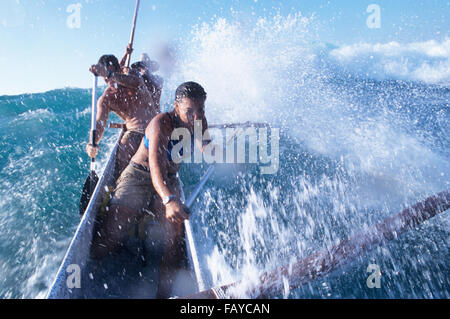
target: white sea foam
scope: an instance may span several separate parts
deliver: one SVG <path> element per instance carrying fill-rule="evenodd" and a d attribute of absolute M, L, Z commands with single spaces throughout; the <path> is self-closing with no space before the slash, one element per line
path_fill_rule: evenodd
<path fill-rule="evenodd" d="M 295 13 L 294 15 L 257 18 L 253 24 L 221 19 L 209 24 L 202 24 L 194 29 L 192 38 L 181 44 L 178 72 L 168 83 L 168 90 L 173 91 L 178 84 L 184 81 L 195 80 L 202 84 L 208 93 L 207 114 L 209 122 L 266 121 L 277 127 L 283 127 L 289 136 L 303 143 L 316 152 L 335 159 L 342 158 L 346 166 L 354 172 L 362 172 L 375 176 L 384 176 L 386 185 L 402 184 L 399 189 L 423 191 L 431 186 L 435 189 L 442 187 L 444 178 L 439 176 L 440 172 L 429 175 L 430 179 L 423 180 L 424 172 L 436 167 L 442 167 L 446 173 L 450 168 L 448 161 L 424 146 L 420 140 L 399 130 L 398 123 L 392 123 L 382 110 L 385 105 L 379 105 L 379 114 L 368 117 L 359 115 L 366 105 L 349 102 L 353 97 L 344 84 L 339 90 L 327 83 L 327 79 L 335 76 L 320 63 L 317 48 L 310 44 L 315 35 L 313 19 Z M 415 43 L 405 46 L 394 43 L 383 45 L 355 45 L 332 50 L 329 57 L 341 63 L 374 70 L 380 67 L 369 58 L 379 51 L 379 60 L 386 61 L 380 65 L 399 74 L 401 69 L 395 66 L 398 61 L 411 61 L 406 56 L 415 52 L 423 70 L 428 65 L 441 75 L 427 75 L 445 78 L 432 59 L 446 59 L 442 63 L 448 63 L 450 39 L 441 43 L 434 41 Z M 412 70 L 406 62 L 405 74 L 420 73 L 420 67 Z M 369 56 L 365 63 L 357 63 L 360 56 Z"/>
<path fill-rule="evenodd" d="M 40 109 L 32 110 L 26 110 L 28 111 L 22 113 L 11 122 L 13 123 L 17 121 L 28 121 L 36 118 L 40 118 L 41 119 L 46 118 L 48 119 L 54 116 L 53 112 L 46 108 L 38 108 Z"/>
<path fill-rule="evenodd" d="M 193 80 L 201 83 L 208 93 L 207 115 L 209 122 L 265 121 L 282 128 L 291 141 L 283 140 L 279 144 L 286 149 L 305 145 L 310 156 L 323 157 L 325 161 L 341 163 L 349 177 L 336 176 L 319 178 L 322 173 L 319 168 L 304 172 L 299 172 L 299 176 L 286 175 L 276 177 L 290 181 L 292 185 L 281 201 L 292 203 L 289 213 L 281 206 L 274 207 L 266 202 L 279 203 L 279 189 L 274 187 L 270 194 L 250 191 L 245 197 L 247 205 L 243 211 L 238 201 L 222 202 L 220 195 L 210 208 L 219 210 L 223 222 L 212 218 L 208 227 L 221 229 L 218 237 L 220 241 L 207 257 L 207 266 L 212 274 L 214 284 L 227 283 L 240 277 L 250 286 L 257 280 L 257 273 L 289 260 L 288 256 L 302 256 L 318 245 L 327 245 L 356 229 L 366 226 L 371 220 L 396 211 L 408 200 L 418 194 L 424 194 L 440 190 L 448 185 L 449 161 L 431 149 L 419 138 L 400 129 L 402 122 L 391 121 L 384 104 L 376 105 L 377 111 L 366 115 L 364 102 L 349 102 L 355 99 L 345 82 L 338 88 L 329 81 L 337 76 L 323 65 L 323 57 L 312 44 L 314 37 L 314 19 L 298 15 L 257 18 L 253 24 L 219 19 L 209 24 L 203 24 L 194 29 L 192 37 L 180 45 L 180 58 L 177 74 L 168 81 L 166 89 L 172 92 L 180 82 Z M 406 79 L 426 79 L 422 73 L 428 66 L 437 72 L 428 74 L 428 79 L 436 78 L 439 82 L 448 78 L 438 67 L 448 63 L 448 42 L 413 43 L 404 49 L 399 44 L 350 46 L 332 50 L 325 55 L 326 63 L 334 62 L 339 67 L 332 70 L 345 74 L 350 65 L 366 76 L 366 68 L 380 72 L 382 78 L 395 78 L 400 74 Z M 376 212 L 375 216 L 365 215 L 368 207 Z M 294 167 L 303 163 L 291 162 Z M 381 67 L 372 61 L 381 61 Z M 408 55 L 414 56 L 415 60 L 408 59 Z M 307 175 L 314 175 L 315 182 Z M 231 217 L 227 212 L 238 215 Z M 317 166 L 322 165 L 317 158 Z M 286 226 L 285 219 L 291 221 Z"/>
<path fill-rule="evenodd" d="M 402 131 L 381 112 L 374 116 L 360 116 L 365 104 L 350 104 L 345 84 L 337 91 L 325 81 L 330 74 L 320 67 L 315 47 L 310 44 L 314 38 L 314 19 L 296 15 L 260 18 L 246 24 L 222 19 L 199 26 L 193 32 L 193 36 L 181 45 L 181 58 L 176 76 L 169 80 L 165 89 L 172 99 L 174 89 L 181 81 L 194 80 L 204 85 L 208 93 L 207 114 L 210 122 L 261 120 L 283 127 L 290 140 L 281 141 L 283 149 L 299 147 L 298 158 L 291 166 L 301 166 L 305 154 L 324 158 L 327 165 L 340 159 L 350 177 L 322 175 L 320 159 L 314 159 L 314 167 L 307 171 L 274 177 L 292 185 L 286 189 L 265 185 L 265 192 L 255 190 L 249 182 L 228 202 L 215 193 L 193 217 L 218 209 L 221 215 L 204 217 L 205 228 L 219 238 L 206 260 L 215 285 L 243 279 L 247 285 L 255 284 L 259 273 L 307 255 L 313 250 L 368 224 L 372 220 L 390 212 L 389 199 L 400 206 L 414 195 L 432 192 L 447 184 L 450 163 L 412 134 Z M 44 296 L 70 237 L 58 234 L 42 216 L 72 220 L 74 212 L 42 211 L 38 197 L 60 201 L 56 187 L 50 195 L 46 191 L 59 175 L 48 170 L 44 160 L 51 149 L 39 149 L 34 145 L 32 150 L 18 148 L 9 158 L 2 172 L 20 178 L 2 182 L 0 206 L 4 212 L 0 221 L 4 243 L 16 241 L 11 258 L 22 261 L 21 266 L 33 264 L 33 270 L 28 266 L 22 272 L 30 276 L 19 289 L 22 296 Z M 448 42 L 433 42 L 403 46 L 398 44 L 349 46 L 332 50 L 327 57 L 345 70 L 366 73 L 365 69 L 380 72 L 381 78 L 402 77 L 410 80 L 414 74 L 426 73 L 438 82 L 445 78 L 438 66 L 448 63 Z M 111 135 L 102 142 L 102 155 L 99 166 L 103 166 L 117 137 Z M 17 118 L 37 121 L 43 116 L 52 116 L 46 108 L 25 113 Z M 6 269 L 0 281 L 5 282 L 15 270 L 4 266 L 11 263 L 0 260 L 0 265 Z M 70 200 L 79 200 L 79 185 L 66 185 L 73 193 Z M 21 219 L 28 223 L 18 233 L 13 226 Z M 9 285 L 3 296 L 19 295 Z M 419 259 L 406 253 L 404 259 L 414 263 Z M 445 284 L 444 271 L 433 276 Z M 78 111 L 78 116 L 85 116 L 89 108 Z M 373 211 L 359 210 L 360 206 L 373 208 Z M 36 234 L 37 240 L 27 239 L 29 234 Z M 46 251 L 55 251 L 47 257 L 41 258 Z M 380 66 L 370 64 L 372 60 L 380 61 Z M 423 283 L 419 280 L 411 284 L 418 286 Z M 20 191 L 9 191 L 23 185 Z M 47 237 L 54 241 L 43 244 Z M 42 170 L 35 166 L 42 162 Z M 80 162 L 88 159 L 79 157 Z M 448 222 L 441 227 L 448 228 Z M 340 293 L 332 290 L 334 296 Z"/>

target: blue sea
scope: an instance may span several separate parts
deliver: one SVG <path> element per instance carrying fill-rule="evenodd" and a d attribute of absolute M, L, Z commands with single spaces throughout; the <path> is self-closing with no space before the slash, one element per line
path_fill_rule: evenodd
<path fill-rule="evenodd" d="M 401 50 L 394 44 L 337 46 L 314 39 L 313 21 L 300 15 L 261 18 L 253 24 L 221 19 L 196 27 L 188 38 L 180 40 L 176 49 L 178 62 L 171 74 L 161 74 L 166 80 L 162 98 L 163 110 L 171 110 L 174 90 L 182 81 L 193 80 L 202 84 L 208 93 L 206 114 L 210 124 L 263 121 L 280 130 L 280 167 L 276 174 L 264 175 L 255 164 L 220 165 L 194 206 L 192 220 L 203 269 L 208 272 L 211 286 L 240 280 L 252 280 L 258 273 L 291 263 L 368 227 L 435 193 L 450 189 L 450 109 L 449 40 L 400 44 Z M 91 93 L 89 89 L 65 88 L 48 92 L 0 97 L 0 298 L 43 298 L 47 293 L 79 222 L 78 207 L 81 188 L 89 170 L 89 160 L 84 151 L 89 135 Z M 449 215 L 445 212 L 391 241 L 373 249 L 330 274 L 294 290 L 287 290 L 273 298 L 450 298 Z M 191 190 L 207 166 L 188 164 L 180 171 L 186 194 Z M 102 141 L 99 163 L 102 168 L 119 132 L 110 128 Z M 368 288 L 369 264 L 377 264 L 382 272 L 380 288 Z"/>

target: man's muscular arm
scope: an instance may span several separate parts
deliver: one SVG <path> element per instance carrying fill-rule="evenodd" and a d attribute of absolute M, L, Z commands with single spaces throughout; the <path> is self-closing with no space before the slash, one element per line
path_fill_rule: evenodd
<path fill-rule="evenodd" d="M 132 44 L 128 44 L 126 48 L 126 50 L 125 54 L 119 63 L 120 67 L 123 68 L 125 67 L 125 64 L 127 61 L 128 56 L 132 56 L 131 55 L 133 51 L 133 49 L 131 45 Z"/>
<path fill-rule="evenodd" d="M 95 147 L 91 144 L 87 144 L 86 151 L 91 158 L 95 158 L 97 155 L 99 149 L 98 145 L 104 133 L 107 123 L 110 109 L 109 108 L 107 92 L 105 92 L 98 101 L 97 106 L 96 129 L 95 139 L 94 140 L 96 145 Z"/>
<path fill-rule="evenodd" d="M 114 72 L 111 75 L 108 79 L 128 88 L 135 89 L 144 84 L 142 79 L 139 74 L 131 74 L 133 73 L 127 74 L 129 75 Z"/>
<path fill-rule="evenodd" d="M 119 72 L 108 72 L 107 68 L 103 65 L 97 65 L 92 65 L 89 71 L 95 74 L 95 75 L 104 77 L 108 81 L 113 81 L 121 85 L 132 89 L 136 89 L 140 86 L 145 85 L 145 84 L 141 76 L 138 72 L 132 70 L 129 74 L 123 74 Z"/>

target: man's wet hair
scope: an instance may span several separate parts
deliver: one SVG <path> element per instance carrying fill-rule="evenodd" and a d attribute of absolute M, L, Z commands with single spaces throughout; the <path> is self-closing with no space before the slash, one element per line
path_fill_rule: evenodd
<path fill-rule="evenodd" d="M 103 64 L 107 66 L 113 66 L 116 72 L 120 70 L 120 65 L 117 58 L 113 55 L 105 55 L 101 56 L 98 62 L 98 64 Z"/>
<path fill-rule="evenodd" d="M 179 102 L 180 101 L 184 98 L 195 99 L 201 99 L 205 100 L 207 96 L 207 94 L 204 89 L 200 84 L 190 81 L 192 82 L 186 82 L 182 84 L 178 87 L 176 91 L 175 100 Z"/>

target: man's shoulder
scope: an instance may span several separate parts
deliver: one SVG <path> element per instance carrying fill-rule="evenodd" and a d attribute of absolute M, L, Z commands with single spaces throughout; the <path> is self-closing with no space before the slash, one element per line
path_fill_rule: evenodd
<path fill-rule="evenodd" d="M 139 84 L 139 86 L 145 85 L 145 81 L 141 73 L 136 70 L 132 69 L 127 75 L 133 77 L 138 80 Z"/>
<path fill-rule="evenodd" d="M 116 88 L 109 86 L 107 86 L 107 87 L 100 98 L 99 102 L 104 105 L 106 106 L 106 105 L 110 106 L 115 105 L 115 104 L 117 97 L 118 92 Z"/>
<path fill-rule="evenodd" d="M 102 96 L 105 97 L 109 97 L 115 95 L 113 94 L 117 94 L 118 90 L 118 89 L 110 85 L 108 85 L 105 90 Z"/>

